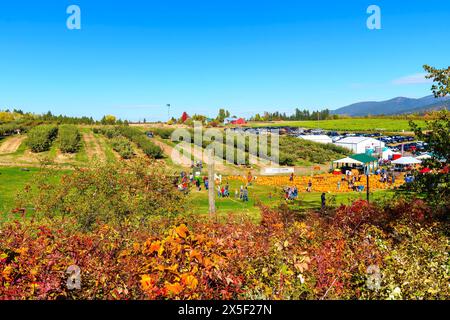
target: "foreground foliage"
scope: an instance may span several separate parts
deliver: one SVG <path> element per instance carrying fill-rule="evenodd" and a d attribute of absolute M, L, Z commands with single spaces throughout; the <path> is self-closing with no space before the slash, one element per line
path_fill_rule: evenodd
<path fill-rule="evenodd" d="M 343 206 L 324 215 L 313 213 L 303 221 L 284 207 L 277 210 L 262 209 L 262 222 L 257 224 L 230 216 L 226 222 L 203 221 L 199 222 L 187 217 L 176 220 L 160 218 L 149 223 L 147 228 L 137 228 L 129 220 L 114 227 L 107 224 L 97 224 L 92 232 L 83 232 L 73 226 L 77 223 L 73 217 L 57 217 L 51 220 L 21 220 L 2 225 L 0 241 L 0 296 L 4 299 L 414 299 L 449 299 L 449 275 L 448 238 L 442 234 L 443 224 L 433 221 L 432 211 L 420 200 L 407 203 L 402 201 L 388 206 L 374 206 L 360 200 L 349 206 Z M 67 287 L 67 268 L 73 264 L 80 268 L 81 288 L 72 290 Z"/>

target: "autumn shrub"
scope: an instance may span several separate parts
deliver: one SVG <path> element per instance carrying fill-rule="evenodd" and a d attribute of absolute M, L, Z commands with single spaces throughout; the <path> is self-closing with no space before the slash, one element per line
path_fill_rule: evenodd
<path fill-rule="evenodd" d="M 81 145 L 81 135 L 78 128 L 73 125 L 63 125 L 59 127 L 58 132 L 59 147 L 62 153 L 76 153 L 79 149 Z"/>
<path fill-rule="evenodd" d="M 7 299 L 441 299 L 446 300 L 449 296 L 449 245 L 442 222 L 428 219 L 429 209 L 425 203 L 415 200 L 407 205 L 400 200 L 388 206 L 358 202 L 348 206 L 342 206 L 325 216 L 317 212 L 301 217 L 286 208 L 277 209 L 261 208 L 261 223 L 255 223 L 238 215 L 231 215 L 223 221 L 187 216 L 181 216 L 174 220 L 162 215 L 148 221 L 144 228 L 132 219 L 124 219 L 120 224 L 110 220 L 101 220 L 89 230 L 78 228 L 79 221 L 74 213 L 41 218 L 36 213 L 32 219 L 10 220 L 2 225 L 0 241 L 0 298 Z M 81 288 L 72 290 L 67 287 L 67 267 L 77 265 L 81 272 Z M 94 189 L 86 189 L 82 184 L 81 189 L 90 194 Z"/>
<path fill-rule="evenodd" d="M 173 188 L 171 177 L 160 171 L 150 160 L 136 159 L 129 162 L 107 163 L 101 163 L 94 165 L 90 168 L 78 168 L 73 172 L 64 175 L 56 185 L 50 178 L 54 173 L 50 170 L 43 170 L 25 189 L 19 196 L 20 206 L 27 206 L 30 202 L 39 214 L 47 217 L 72 216 L 77 220 L 79 226 L 83 229 L 89 230 L 97 224 L 105 223 L 118 224 L 122 223 L 126 220 L 130 220 L 142 225 L 154 216 L 175 216 L 183 211 L 185 201 L 183 195 Z"/>
<path fill-rule="evenodd" d="M 227 256 L 228 246 L 213 239 L 209 239 L 207 234 L 194 233 L 183 224 L 168 228 L 157 235 L 151 235 L 149 228 L 139 231 L 122 226 L 119 230 L 106 225 L 100 226 L 91 233 L 80 233 L 71 227 L 73 219 L 63 219 L 56 222 L 17 221 L 4 226 L 0 243 L 0 299 L 228 299 L 240 297 L 240 277 L 225 273 L 229 260 Z M 71 265 L 80 269 L 80 289 L 74 289 L 67 285 L 69 276 L 66 272 Z"/>
<path fill-rule="evenodd" d="M 31 129 L 28 133 L 28 137 L 27 142 L 28 146 L 31 148 L 32 152 L 38 153 L 41 152 L 48 151 L 57 135 L 58 131 L 58 127 L 53 125 L 41 125 Z"/>

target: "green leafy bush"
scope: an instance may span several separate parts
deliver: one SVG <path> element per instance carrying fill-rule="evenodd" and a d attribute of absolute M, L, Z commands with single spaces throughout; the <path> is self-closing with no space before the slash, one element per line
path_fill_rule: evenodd
<path fill-rule="evenodd" d="M 163 153 L 161 148 L 155 145 L 145 134 L 145 133 L 136 128 L 131 127 L 127 126 L 118 127 L 119 133 L 132 141 L 137 144 L 140 149 L 142 149 L 145 154 L 150 157 L 155 159 L 159 159 L 163 157 Z"/>
<path fill-rule="evenodd" d="M 32 128 L 28 133 L 27 143 L 33 152 L 37 153 L 41 152 L 48 151 L 57 135 L 58 131 L 58 127 L 53 125 L 43 125 Z"/>
<path fill-rule="evenodd" d="M 312 163 L 324 163 L 338 159 L 347 155 L 351 152 L 344 148 L 331 144 L 322 144 L 310 141 L 303 140 L 295 137 L 280 137 L 280 163 L 282 158 L 286 162 L 285 164 L 291 165 L 296 162 L 301 160 L 308 161 Z"/>
<path fill-rule="evenodd" d="M 119 136 L 120 137 L 115 137 L 111 139 L 111 144 L 114 150 L 119 153 L 120 156 L 124 159 L 129 159 L 133 158 L 135 154 L 134 153 L 133 148 L 129 140 L 123 137 Z"/>
<path fill-rule="evenodd" d="M 78 128 L 73 125 L 61 125 L 58 131 L 59 147 L 62 153 L 76 153 L 80 149 L 81 143 L 81 135 Z"/>
<path fill-rule="evenodd" d="M 151 131 L 155 134 L 159 136 L 163 139 L 170 139 L 172 134 L 175 129 L 165 128 L 151 128 Z"/>
<path fill-rule="evenodd" d="M 175 216 L 184 209 L 184 197 L 182 193 L 174 191 L 172 182 L 173 178 L 160 171 L 149 159 L 135 159 L 125 162 L 93 164 L 90 169 L 80 168 L 62 177 L 60 181 L 56 186 L 52 179 L 54 172 L 50 169 L 43 171 L 20 196 L 20 206 L 26 206 L 30 202 L 43 217 L 73 216 L 83 230 L 87 230 L 99 223 L 120 224 L 126 220 L 142 224 L 152 217 L 159 215 L 168 216 Z"/>

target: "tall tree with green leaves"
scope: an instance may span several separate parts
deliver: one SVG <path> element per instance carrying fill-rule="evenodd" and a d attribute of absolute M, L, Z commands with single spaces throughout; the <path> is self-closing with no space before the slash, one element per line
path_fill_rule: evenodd
<path fill-rule="evenodd" d="M 424 65 L 424 69 L 428 72 L 427 79 L 432 79 L 434 83 L 432 87 L 432 90 L 436 98 L 437 97 L 442 97 L 446 96 L 450 94 L 450 66 L 445 69 L 439 69 L 432 67 L 428 65 Z"/>
<path fill-rule="evenodd" d="M 427 200 L 446 212 L 449 212 L 450 200 L 450 176 L 449 172 L 450 148 L 450 113 L 446 110 L 441 110 L 434 119 L 425 122 L 425 128 L 421 128 L 411 120 L 410 125 L 417 138 L 427 143 L 431 153 L 432 157 L 431 159 L 424 161 L 423 165 L 433 170 L 432 173 L 423 174 L 417 173 L 412 189 L 421 195 L 425 195 Z M 433 79 L 434 83 L 431 89 L 436 97 L 444 97 L 450 94 L 450 67 L 446 69 L 438 69 L 428 66 L 423 67 L 429 73 L 426 78 Z"/>

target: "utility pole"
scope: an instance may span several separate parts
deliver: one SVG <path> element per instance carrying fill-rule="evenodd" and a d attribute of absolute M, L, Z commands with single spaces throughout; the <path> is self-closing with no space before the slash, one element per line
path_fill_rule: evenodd
<path fill-rule="evenodd" d="M 215 197 L 215 188 L 214 169 L 215 171 L 214 164 L 214 149 L 212 148 L 208 150 L 208 179 L 209 187 L 208 191 L 209 207 L 209 211 L 210 217 L 216 216 Z"/>
<path fill-rule="evenodd" d="M 369 171 L 369 166 L 367 163 L 366 168 L 366 177 L 367 181 L 366 194 L 368 204 L 370 200 L 369 198 L 370 198 L 369 181 L 370 181 L 369 176 L 370 172 Z"/>

